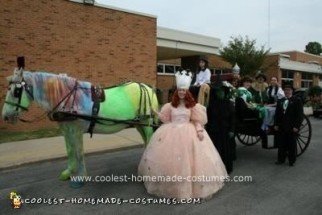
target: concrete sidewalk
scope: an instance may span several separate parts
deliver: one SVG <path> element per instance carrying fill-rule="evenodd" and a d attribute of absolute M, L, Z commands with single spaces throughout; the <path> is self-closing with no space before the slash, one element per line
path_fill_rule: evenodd
<path fill-rule="evenodd" d="M 29 140 L 13 142 L 3 143 L 0 144 L 0 169 L 5 169 L 41 161 L 65 158 L 67 158 L 64 138 L 61 136 L 55 137 Z M 126 129 L 114 134 L 108 134 L 104 135 L 100 134 L 93 134 L 93 138 L 89 138 L 89 134 L 84 134 L 84 148 L 85 154 L 89 154 L 126 149 L 128 148 L 143 147 L 143 140 L 135 128 L 129 128 L 131 129 Z"/>

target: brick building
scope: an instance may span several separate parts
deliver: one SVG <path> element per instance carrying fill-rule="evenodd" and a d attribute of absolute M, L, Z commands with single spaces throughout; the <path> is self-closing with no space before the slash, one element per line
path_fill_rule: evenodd
<path fill-rule="evenodd" d="M 144 82 L 156 86 L 156 33 L 157 29 L 155 16 L 106 6 L 98 4 L 92 5 L 85 5 L 82 0 L 75 0 L 71 1 L 65 0 L 12 0 L 1 2 L 0 19 L 0 89 L 6 89 L 7 83 L 5 77 L 11 75 L 16 63 L 16 56 L 25 55 L 27 71 L 40 70 L 55 73 L 66 73 L 81 80 L 87 80 L 93 83 L 108 86 L 129 80 Z M 19 123 L 13 126 L 5 123 L 0 119 L 0 130 L 34 130 L 39 128 L 55 126 L 55 124 L 46 119 L 32 124 Z M 25 118 L 32 119 L 44 112 L 33 104 L 30 111 L 25 114 Z M 6 90 L 2 90 L 0 94 L 0 107 L 4 104 Z"/>
<path fill-rule="evenodd" d="M 319 56 L 311 54 L 298 51 L 287 51 L 285 52 L 273 53 L 268 55 L 266 59 L 264 64 L 265 72 L 269 78 L 275 75 L 281 81 L 279 82 L 289 81 L 293 82 L 294 88 L 307 88 L 311 86 L 318 85 L 322 86 L 322 56 Z"/>

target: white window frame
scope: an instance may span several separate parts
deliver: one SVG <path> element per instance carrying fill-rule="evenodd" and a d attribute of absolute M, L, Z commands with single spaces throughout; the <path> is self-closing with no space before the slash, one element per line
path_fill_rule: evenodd
<path fill-rule="evenodd" d="M 293 81 L 294 83 L 294 71 L 288 70 L 284 70 L 286 73 L 287 71 L 287 77 L 283 77 L 283 71 L 282 72 L 282 76 L 281 80 L 284 81 Z M 288 73 L 291 72 L 293 73 L 293 78 L 289 78 L 288 76 L 290 75 Z"/>
<path fill-rule="evenodd" d="M 158 75 L 173 75 L 175 74 L 177 70 L 176 71 L 176 67 L 181 67 L 180 65 L 174 64 L 158 63 L 157 62 L 157 67 L 160 66 L 162 66 L 163 70 L 162 72 L 157 72 Z M 174 68 L 174 73 L 168 73 L 165 71 L 165 67 L 168 66 L 173 66 Z"/>
<path fill-rule="evenodd" d="M 311 74 L 309 73 L 302 73 L 301 83 L 301 87 L 304 88 L 310 88 L 308 87 L 313 86 L 313 74 L 310 75 L 312 75 L 312 79 L 303 79 L 303 74 Z"/>

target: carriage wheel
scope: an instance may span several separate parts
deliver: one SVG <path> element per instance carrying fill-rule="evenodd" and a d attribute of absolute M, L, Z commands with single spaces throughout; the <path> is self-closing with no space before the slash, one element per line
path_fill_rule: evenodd
<path fill-rule="evenodd" d="M 297 156 L 299 156 L 304 153 L 304 152 L 307 148 L 311 140 L 312 130 L 310 121 L 307 116 L 304 115 L 304 119 L 300 128 L 298 136 L 296 137 L 297 147 Z"/>
<path fill-rule="evenodd" d="M 257 143 L 261 140 L 260 136 L 254 136 L 238 133 L 236 135 L 238 140 L 243 144 L 249 146 L 253 145 Z"/>

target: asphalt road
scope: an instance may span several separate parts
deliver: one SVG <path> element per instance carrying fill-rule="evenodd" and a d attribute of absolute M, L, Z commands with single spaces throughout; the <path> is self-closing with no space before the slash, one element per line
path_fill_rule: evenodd
<path fill-rule="evenodd" d="M 230 182 L 210 200 L 197 204 L 168 205 L 164 204 L 133 204 L 125 203 L 121 205 L 115 204 L 100 204 L 96 205 L 67 203 L 54 205 L 42 204 L 23 204 L 21 209 L 13 209 L 8 198 L 10 191 L 15 190 L 24 198 L 62 198 L 69 199 L 78 197 L 83 198 L 120 198 L 124 199 L 139 198 L 154 198 L 147 194 L 142 183 L 135 182 L 121 183 L 88 183 L 83 187 L 79 189 L 70 188 L 68 182 L 58 181 L 58 175 L 65 166 L 66 161 L 57 161 L 34 164 L 10 170 L 0 171 L 0 214 L 79 214 L 202 214 L 283 214 L 302 214 L 315 215 L 322 214 L 322 147 L 321 143 L 322 135 L 322 120 L 311 119 L 313 130 L 312 140 L 308 149 L 298 160 L 294 167 L 273 165 L 276 158 L 277 150 L 263 150 L 259 145 L 248 147 L 239 144 L 237 150 L 237 158 L 232 176 L 252 176 L 252 182 L 240 183 Z M 143 149 L 142 148 L 90 156 L 86 158 L 88 174 L 92 176 L 101 175 L 136 175 L 137 168 Z"/>

